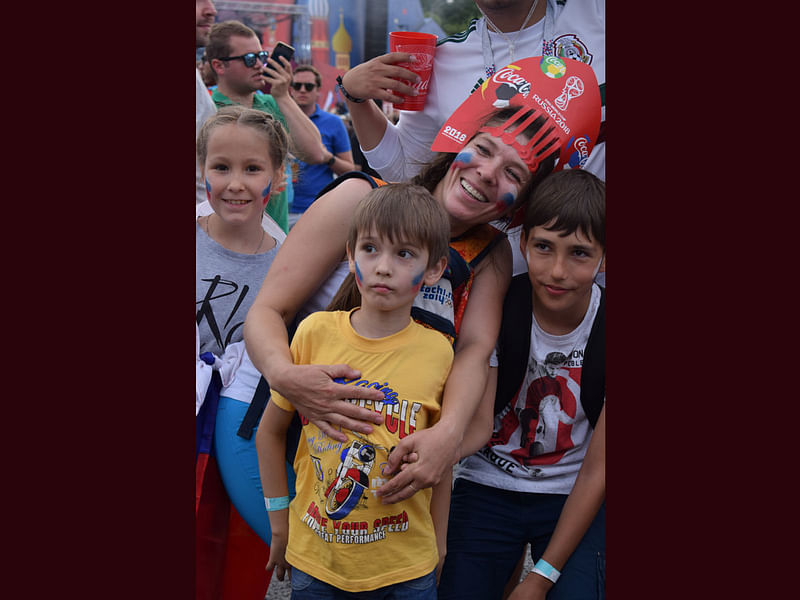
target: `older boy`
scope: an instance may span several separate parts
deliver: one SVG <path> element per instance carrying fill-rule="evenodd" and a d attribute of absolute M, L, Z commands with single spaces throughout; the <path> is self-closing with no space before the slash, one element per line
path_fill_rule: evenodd
<path fill-rule="evenodd" d="M 361 370 L 361 379 L 343 383 L 383 390 L 383 402 L 360 401 L 386 417 L 369 436 L 349 432 L 345 443 L 331 439 L 301 416 L 304 432 L 294 460 L 297 497 L 289 504 L 284 463 L 286 431 L 294 409 L 287 399 L 275 393 L 265 411 L 256 438 L 262 482 L 272 533 L 269 564 L 280 581 L 291 567 L 294 600 L 351 598 L 346 592 L 359 592 L 358 598 L 395 598 L 436 599 L 436 566 L 443 559 L 450 483 L 449 478 L 432 489 L 421 490 L 405 501 L 385 506 L 374 492 L 383 482 L 388 454 L 402 437 L 434 424 L 439 418 L 442 392 L 453 360 L 453 350 L 446 337 L 411 320 L 411 306 L 421 286 L 436 283 L 446 267 L 450 226 L 446 212 L 423 187 L 396 183 L 371 190 L 358 205 L 347 241 L 347 257 L 361 296 L 360 306 L 349 311 L 315 312 L 301 321 L 290 345 L 295 364 L 349 364 Z"/>
<path fill-rule="evenodd" d="M 587 520 L 591 524 L 565 564 L 552 565 L 541 559 L 580 469 L 598 417 L 604 403 L 604 290 L 593 281 L 605 262 L 605 184 L 586 170 L 569 170 L 548 176 L 538 187 L 526 211 L 519 247 L 528 264 L 527 273 L 514 277 L 505 301 L 496 361 L 498 381 L 493 432 L 486 445 L 459 465 L 452 495 L 447 545 L 448 553 L 439 588 L 439 599 L 499 599 L 528 543 L 536 564 L 532 575 L 551 587 L 548 600 L 603 598 L 605 529 L 604 506 Z M 491 402 L 482 404 L 484 428 L 470 432 L 470 445 L 477 448 L 488 436 Z"/>

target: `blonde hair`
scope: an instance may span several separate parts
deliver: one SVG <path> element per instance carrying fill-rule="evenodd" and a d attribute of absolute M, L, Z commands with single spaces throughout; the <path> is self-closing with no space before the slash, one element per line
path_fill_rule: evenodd
<path fill-rule="evenodd" d="M 218 112 L 208 118 L 202 126 L 196 141 L 196 155 L 199 166 L 204 167 L 208 150 L 208 143 L 212 133 L 217 127 L 234 124 L 251 127 L 265 136 L 268 143 L 266 148 L 273 167 L 276 173 L 281 173 L 288 150 L 288 136 L 281 123 L 270 114 L 262 111 L 243 107 L 238 105 L 221 107 Z"/>

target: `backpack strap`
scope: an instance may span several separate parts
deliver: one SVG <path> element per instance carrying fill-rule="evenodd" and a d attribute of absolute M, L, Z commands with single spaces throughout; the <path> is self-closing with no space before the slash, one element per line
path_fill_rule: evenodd
<path fill-rule="evenodd" d="M 260 378 L 252 399 L 238 430 L 237 435 L 247 440 L 251 439 L 254 430 L 258 425 L 269 398 L 271 394 L 269 384 L 262 374 Z"/>
<path fill-rule="evenodd" d="M 599 285 L 601 291 L 600 302 L 584 352 L 584 358 L 581 376 L 581 403 L 590 423 L 594 428 L 605 401 L 605 289 Z"/>
<path fill-rule="evenodd" d="M 513 398 L 524 378 L 528 363 L 532 317 L 532 289 L 527 272 L 513 277 L 504 301 L 502 317 L 497 349 L 499 362 L 497 392 L 495 398 L 495 414 L 499 413 Z"/>
<path fill-rule="evenodd" d="M 337 186 L 343 181 L 353 178 L 358 178 L 367 181 L 374 188 L 387 184 L 387 182 L 363 172 L 354 170 L 346 172 L 334 179 L 319 191 L 314 200 L 318 199 L 326 193 Z"/>
<path fill-rule="evenodd" d="M 495 401 L 494 414 L 498 414 L 514 397 L 523 381 L 527 367 L 530 347 L 530 335 L 532 322 L 531 285 L 526 272 L 514 277 L 504 300 L 503 313 L 498 343 L 498 381 Z M 584 352 L 584 360 L 581 373 L 580 396 L 582 407 L 593 429 L 605 402 L 605 289 L 600 285 L 601 296 L 598 308 Z"/>

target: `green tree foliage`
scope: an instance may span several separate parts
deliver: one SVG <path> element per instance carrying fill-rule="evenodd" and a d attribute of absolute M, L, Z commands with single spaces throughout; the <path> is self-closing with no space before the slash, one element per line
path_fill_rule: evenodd
<path fill-rule="evenodd" d="M 448 36 L 462 31 L 466 29 L 472 19 L 481 17 L 481 14 L 473 0 L 421 0 L 421 5 L 425 16 L 431 18 L 439 24 Z"/>

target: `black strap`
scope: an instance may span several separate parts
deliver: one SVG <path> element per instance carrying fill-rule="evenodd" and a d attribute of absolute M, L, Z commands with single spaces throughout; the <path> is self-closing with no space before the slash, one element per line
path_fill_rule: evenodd
<path fill-rule="evenodd" d="M 236 434 L 247 440 L 251 439 L 254 429 L 258 426 L 270 395 L 270 388 L 268 383 L 265 378 L 261 376 L 252 400 Z"/>
<path fill-rule="evenodd" d="M 452 290 L 456 290 L 457 288 L 468 280 L 471 273 L 471 268 L 458 251 L 450 246 L 447 265 L 443 277 L 450 281 Z"/>
<path fill-rule="evenodd" d="M 382 180 L 375 178 L 368 174 L 361 171 L 354 170 L 343 173 L 320 190 L 314 199 L 318 199 L 326 193 L 337 186 L 343 181 L 353 178 L 363 179 L 369 183 L 374 188 L 387 183 Z"/>
<path fill-rule="evenodd" d="M 581 374 L 581 403 L 590 423 L 594 427 L 604 404 L 605 396 L 605 289 L 600 285 L 601 294 L 600 302 L 584 352 L 584 359 Z"/>
<path fill-rule="evenodd" d="M 523 381 L 528 363 L 532 317 L 531 295 L 532 289 L 527 273 L 514 276 L 504 301 L 503 314 L 498 342 L 498 381 L 495 399 L 495 414 L 499 413 L 513 398 Z M 584 352 L 584 359 L 581 374 L 581 403 L 590 423 L 594 428 L 605 401 L 605 289 L 600 285 L 601 296 L 598 308 Z"/>
<path fill-rule="evenodd" d="M 504 301 L 501 325 L 498 341 L 498 381 L 495 399 L 495 414 L 499 413 L 512 400 L 524 378 L 527 367 L 530 342 L 530 334 L 532 322 L 531 287 L 527 272 L 513 277 Z"/>

